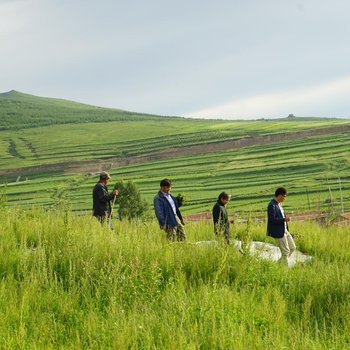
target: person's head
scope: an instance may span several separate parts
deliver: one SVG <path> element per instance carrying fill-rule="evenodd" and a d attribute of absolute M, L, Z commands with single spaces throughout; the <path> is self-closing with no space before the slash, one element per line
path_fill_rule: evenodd
<path fill-rule="evenodd" d="M 284 187 L 280 187 L 276 189 L 275 194 L 275 198 L 278 203 L 280 203 L 284 201 L 287 196 L 287 191 Z"/>
<path fill-rule="evenodd" d="M 111 178 L 109 174 L 110 173 L 105 172 L 101 172 L 100 175 L 100 182 L 106 184 L 107 184 L 109 179 Z"/>
<path fill-rule="evenodd" d="M 224 205 L 225 205 L 229 202 L 230 198 L 230 195 L 229 194 L 225 192 L 221 192 L 219 196 L 218 197 L 218 202 L 219 202 Z"/>
<path fill-rule="evenodd" d="M 162 180 L 161 179 L 160 185 L 161 191 L 165 192 L 166 193 L 170 192 L 172 185 L 172 181 L 166 178 Z"/>

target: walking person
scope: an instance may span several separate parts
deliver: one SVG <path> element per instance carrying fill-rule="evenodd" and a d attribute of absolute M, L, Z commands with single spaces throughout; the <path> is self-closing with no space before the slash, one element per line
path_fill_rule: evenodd
<path fill-rule="evenodd" d="M 99 182 L 94 186 L 93 191 L 93 216 L 97 218 L 102 224 L 107 220 L 110 221 L 112 212 L 111 201 L 115 199 L 115 198 L 119 193 L 118 189 L 114 189 L 110 194 L 108 191 L 107 184 L 111 177 L 107 172 L 101 172 Z M 112 224 L 109 222 L 110 226 Z"/>
<path fill-rule="evenodd" d="M 278 260 L 283 264 L 288 265 L 288 259 L 293 252 L 295 251 L 296 247 L 292 236 L 288 230 L 288 223 L 291 219 L 285 215 L 282 205 L 287 196 L 287 191 L 284 187 L 280 187 L 276 189 L 274 198 L 269 202 L 267 210 L 268 218 L 267 231 L 267 235 L 275 238 L 277 244 L 280 249 L 281 253 L 281 258 Z"/>
<path fill-rule="evenodd" d="M 171 180 L 167 179 L 163 179 L 160 183 L 160 190 L 154 198 L 154 206 L 155 214 L 158 220 L 161 229 L 165 231 L 167 236 L 168 240 L 173 241 L 186 241 L 186 234 L 184 226 L 184 222 L 180 211 L 178 203 L 175 197 L 171 195 L 170 191 L 171 191 L 172 184 Z"/>
<path fill-rule="evenodd" d="M 219 196 L 217 201 L 213 207 L 212 212 L 214 226 L 214 230 L 216 237 L 224 237 L 227 243 L 229 243 L 230 233 L 230 222 L 228 218 L 228 215 L 226 207 L 230 199 L 230 195 L 225 192 L 221 192 Z"/>

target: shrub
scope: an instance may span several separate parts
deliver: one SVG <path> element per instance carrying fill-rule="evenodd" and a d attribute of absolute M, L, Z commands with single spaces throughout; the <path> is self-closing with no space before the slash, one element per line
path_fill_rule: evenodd
<path fill-rule="evenodd" d="M 119 190 L 119 194 L 116 198 L 116 202 L 118 205 L 118 213 L 120 220 L 125 219 L 132 220 L 144 217 L 148 210 L 148 204 L 141 196 L 141 194 L 136 184 L 131 181 L 126 182 L 120 181 L 116 183 L 114 188 Z"/>

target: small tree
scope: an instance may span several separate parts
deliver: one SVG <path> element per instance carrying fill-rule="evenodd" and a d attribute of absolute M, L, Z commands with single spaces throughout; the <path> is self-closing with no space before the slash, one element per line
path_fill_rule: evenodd
<path fill-rule="evenodd" d="M 120 220 L 125 219 L 131 220 L 143 217 L 146 215 L 148 208 L 148 203 L 141 197 L 141 193 L 136 184 L 131 181 L 126 182 L 118 181 L 115 185 L 115 189 L 119 190 L 119 194 L 116 198 L 116 202 L 118 205 L 118 213 Z"/>

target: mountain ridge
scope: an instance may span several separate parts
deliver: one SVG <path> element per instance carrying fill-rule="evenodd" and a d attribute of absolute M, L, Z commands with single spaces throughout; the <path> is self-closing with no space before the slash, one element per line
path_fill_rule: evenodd
<path fill-rule="evenodd" d="M 61 98 L 49 97 L 44 97 L 26 93 L 14 89 L 0 94 L 0 117 L 3 118 L 3 101 L 11 101 L 17 103 L 28 103 L 36 105 L 40 105 L 43 107 L 56 107 L 64 109 L 62 112 L 66 112 L 66 109 L 77 109 L 93 112 L 100 112 L 103 114 L 109 114 L 109 118 L 104 117 L 102 120 L 92 120 L 98 122 L 111 121 L 111 114 L 115 113 L 114 117 L 117 121 L 121 115 L 144 117 L 145 118 L 171 118 L 192 119 L 194 118 L 187 118 L 179 116 L 161 115 L 130 111 L 117 108 L 103 107 Z M 261 118 L 251 119 L 252 121 L 257 120 L 285 121 L 296 120 L 294 121 L 329 120 L 349 119 L 349 117 L 340 118 L 336 117 L 299 116 L 289 114 L 289 116 L 277 118 Z M 207 120 L 240 121 L 245 119 L 232 119 L 232 120 L 216 118 L 211 119 L 203 118 Z M 4 130 L 2 123 L 0 122 L 0 130 Z M 10 127 L 4 129 L 17 129 L 18 127 Z M 69 123 L 74 123 L 74 121 L 66 121 Z M 66 122 L 58 123 L 59 125 Z M 39 126 L 43 126 L 39 122 Z M 116 116 L 118 113 L 118 119 Z M 45 122 L 43 125 L 47 125 Z"/>
<path fill-rule="evenodd" d="M 64 124 L 71 124 L 91 122 L 127 121 L 147 119 L 151 120 L 164 118 L 164 116 L 153 115 L 122 110 L 95 106 L 81 103 L 69 100 L 46 97 L 41 97 L 24 93 L 16 90 L 12 90 L 0 94 L 0 130 L 14 130 L 51 125 Z"/>

